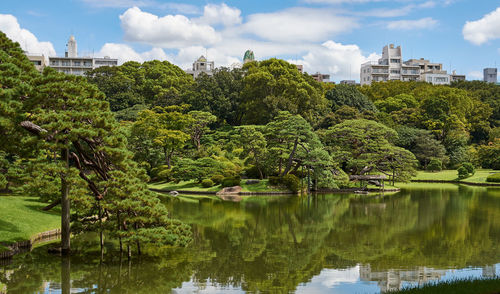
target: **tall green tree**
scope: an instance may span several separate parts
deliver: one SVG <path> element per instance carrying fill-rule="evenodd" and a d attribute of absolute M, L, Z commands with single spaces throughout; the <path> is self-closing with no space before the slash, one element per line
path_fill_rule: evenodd
<path fill-rule="evenodd" d="M 308 76 L 300 73 L 294 65 L 282 60 L 272 58 L 264 61 L 247 63 L 244 67 L 248 71 L 243 80 L 244 86 L 241 94 L 242 100 L 243 122 L 249 124 L 265 124 L 269 122 L 278 115 L 280 111 L 287 111 L 292 114 L 296 115 L 300 115 L 310 123 L 315 124 L 319 118 L 320 114 L 324 113 L 327 108 L 327 102 L 323 95 L 323 89 L 321 85 Z"/>

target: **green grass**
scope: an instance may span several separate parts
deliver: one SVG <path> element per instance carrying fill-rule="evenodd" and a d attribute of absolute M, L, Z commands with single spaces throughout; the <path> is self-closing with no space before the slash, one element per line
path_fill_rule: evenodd
<path fill-rule="evenodd" d="M 30 239 L 35 234 L 50 230 L 60 228 L 60 210 L 54 209 L 48 212 L 40 210 L 47 205 L 38 201 L 37 198 L 20 196 L 10 196 L 0 195 L 0 242 L 11 243 L 18 241 Z"/>
<path fill-rule="evenodd" d="M 219 192 L 223 188 L 219 185 L 208 188 L 205 188 L 195 181 L 182 181 L 178 183 L 168 182 L 154 183 L 149 185 L 150 188 L 171 191 L 171 190 L 182 191 L 209 192 Z M 268 180 L 262 180 L 257 184 L 249 185 L 245 184 L 246 178 L 241 181 L 242 192 L 270 192 L 283 191 L 283 190 L 268 186 Z"/>
<path fill-rule="evenodd" d="M 457 294 L 467 294 L 471 293 L 480 294 L 487 294 L 500 293 L 500 278 L 494 279 L 467 279 L 451 281 L 446 281 L 435 284 L 427 284 L 421 287 L 405 289 L 400 291 L 390 292 L 388 293 L 415 294 L 425 293 L 428 294 L 446 294 L 450 293 Z"/>
<path fill-rule="evenodd" d="M 444 170 L 438 172 L 418 171 L 416 176 L 411 180 L 427 180 L 448 181 L 458 181 L 458 174 L 456 170 Z M 477 169 L 475 174 L 470 177 L 460 180 L 465 182 L 482 183 L 487 183 L 486 178 L 490 175 L 500 171 L 496 171 L 487 169 Z"/>

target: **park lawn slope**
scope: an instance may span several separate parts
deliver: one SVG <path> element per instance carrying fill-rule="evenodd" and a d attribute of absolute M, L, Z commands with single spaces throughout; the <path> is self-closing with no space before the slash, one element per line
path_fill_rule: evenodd
<path fill-rule="evenodd" d="M 436 172 L 422 171 L 418 171 L 416 176 L 412 178 L 412 180 L 423 181 L 458 181 L 458 172 L 455 170 L 444 170 L 442 171 Z M 461 182 L 482 183 L 487 184 L 486 179 L 491 174 L 500 172 L 498 171 L 487 169 L 477 169 L 475 174 L 470 177 L 460 180 Z"/>
<path fill-rule="evenodd" d="M 492 279 L 467 279 L 452 281 L 446 281 L 435 284 L 431 283 L 417 288 L 412 288 L 391 292 L 387 293 L 410 294 L 418 294 L 422 293 L 431 294 L 464 294 L 468 293 L 483 294 L 487 294 L 500 293 L 500 278 L 494 278 Z"/>
<path fill-rule="evenodd" d="M 37 198 L 33 197 L 0 195 L 0 243 L 13 243 L 19 241 L 28 240 L 33 236 L 39 233 L 55 229 L 60 228 L 60 209 L 55 208 L 50 211 L 44 211 L 40 210 L 47 204 L 39 202 Z"/>
<path fill-rule="evenodd" d="M 167 182 L 153 183 L 149 185 L 150 188 L 159 190 L 168 191 L 182 191 L 205 192 L 217 192 L 223 189 L 219 184 L 215 186 L 207 188 L 202 187 L 201 184 L 193 180 L 191 181 L 182 181 L 178 183 L 171 182 Z M 278 188 L 269 186 L 268 184 L 268 180 L 261 180 L 258 184 L 254 184 L 250 185 L 245 184 L 246 180 L 242 180 L 240 185 L 242 188 L 242 192 L 257 192 L 261 193 L 268 192 L 286 192 Z"/>

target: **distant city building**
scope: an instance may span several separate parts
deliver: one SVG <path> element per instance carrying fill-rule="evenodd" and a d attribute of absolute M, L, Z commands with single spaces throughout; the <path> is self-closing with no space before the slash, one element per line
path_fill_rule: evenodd
<path fill-rule="evenodd" d="M 483 81 L 490 83 L 497 83 L 497 68 L 485 68 L 483 71 Z"/>
<path fill-rule="evenodd" d="M 43 55 L 30 54 L 26 52 L 25 53 L 27 57 L 34 65 L 36 69 L 40 72 L 42 72 L 45 67 L 46 65 L 47 67 L 45 56 Z"/>
<path fill-rule="evenodd" d="M 87 71 L 95 69 L 102 66 L 118 66 L 118 59 L 112 59 L 109 57 L 98 58 L 90 57 L 78 57 L 77 48 L 77 43 L 74 37 L 75 36 L 71 36 L 67 44 L 67 49 L 64 57 L 49 57 L 49 62 L 48 66 L 52 67 L 58 71 L 68 74 L 77 75 L 83 76 Z"/>
<path fill-rule="evenodd" d="M 452 82 L 460 81 L 464 81 L 466 80 L 466 76 L 465 75 L 461 75 L 457 74 L 456 73 L 455 69 L 450 76 L 451 83 Z"/>
<path fill-rule="evenodd" d="M 255 61 L 255 59 L 254 52 L 250 50 L 247 50 L 244 55 L 243 62 L 244 64 L 248 62 Z"/>
<path fill-rule="evenodd" d="M 455 72 L 451 75 L 444 71 L 441 63 L 433 63 L 423 58 L 417 59 L 410 59 L 403 63 L 402 51 L 400 46 L 395 47 L 391 44 L 383 47 L 382 56 L 377 62 L 368 62 L 361 65 L 360 76 L 360 81 L 361 85 L 369 85 L 373 82 L 396 80 L 405 81 L 423 81 L 435 84 L 449 84 L 455 80 L 465 80 L 465 75 L 457 75 Z"/>
<path fill-rule="evenodd" d="M 338 83 L 340 84 L 355 85 L 356 85 L 356 81 L 354 80 L 342 80 Z"/>
<path fill-rule="evenodd" d="M 295 64 L 294 64 L 299 72 L 303 74 L 303 65 Z"/>
<path fill-rule="evenodd" d="M 318 82 L 330 82 L 330 75 L 328 74 L 322 74 L 318 72 L 316 73 L 311 75 L 312 78 Z"/>
<path fill-rule="evenodd" d="M 203 55 L 198 58 L 193 64 L 193 68 L 185 71 L 188 74 L 192 75 L 195 80 L 201 73 L 204 73 L 210 76 L 212 76 L 215 68 L 214 63 L 213 61 L 207 61 L 207 60 Z"/>

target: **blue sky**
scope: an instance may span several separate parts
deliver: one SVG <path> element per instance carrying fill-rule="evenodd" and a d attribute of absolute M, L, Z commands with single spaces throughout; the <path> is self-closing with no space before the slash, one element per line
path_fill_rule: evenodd
<path fill-rule="evenodd" d="M 331 73 L 333 81 L 352 78 L 359 81 L 359 65 L 365 61 L 377 59 L 384 45 L 391 43 L 402 46 L 404 59 L 423 57 L 435 62 L 442 62 L 446 70 L 454 69 L 472 79 L 481 78 L 483 68 L 500 65 L 500 2 L 496 0 L 302 0 L 294 1 L 194 1 L 170 2 L 158 0 L 64 0 L 30 1 L 3 0 L 0 9 L 0 29 L 30 52 L 63 55 L 68 38 L 72 33 L 76 37 L 80 55 L 109 56 L 119 58 L 121 62 L 128 60 L 166 59 L 186 69 L 201 54 L 208 54 L 209 59 L 215 60 L 217 66 L 227 66 L 241 61 L 245 49 L 252 49 L 257 59 L 276 57 L 303 64 L 307 72 Z"/>

